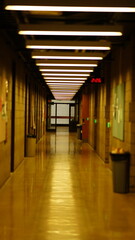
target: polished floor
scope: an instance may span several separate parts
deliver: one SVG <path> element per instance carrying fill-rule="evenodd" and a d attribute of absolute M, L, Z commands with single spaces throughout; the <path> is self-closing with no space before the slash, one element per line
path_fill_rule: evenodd
<path fill-rule="evenodd" d="M 112 189 L 112 172 L 102 161 L 90 147 L 87 143 L 82 143 L 82 141 L 77 139 L 76 133 L 69 133 L 67 128 L 58 128 L 56 133 L 47 133 L 47 135 L 37 146 L 37 150 L 36 157 L 26 158 L 6 183 L 0 190 L 0 240 L 124 240 L 135 240 L 135 194 L 124 194 L 114 193 Z"/>

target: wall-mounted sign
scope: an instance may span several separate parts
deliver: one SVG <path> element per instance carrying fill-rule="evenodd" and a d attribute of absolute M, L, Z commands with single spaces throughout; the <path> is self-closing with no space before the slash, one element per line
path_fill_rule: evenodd
<path fill-rule="evenodd" d="M 90 77 L 89 80 L 90 78 L 90 83 L 91 83 L 94 84 L 92 83 L 99 84 L 104 83 L 104 78 L 102 77 Z"/>
<path fill-rule="evenodd" d="M 113 131 L 111 132 L 113 132 L 113 136 L 123 141 L 124 139 L 124 109 L 125 99 L 124 101 L 125 95 L 125 88 L 124 83 L 117 85 L 114 90 L 113 111 L 113 129 L 112 127 Z"/>

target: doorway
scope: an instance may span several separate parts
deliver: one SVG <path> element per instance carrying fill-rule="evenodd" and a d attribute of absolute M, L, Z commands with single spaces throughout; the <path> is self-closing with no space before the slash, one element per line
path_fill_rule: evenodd
<path fill-rule="evenodd" d="M 75 101 L 63 101 L 49 100 L 47 104 L 47 131 L 56 131 L 56 127 L 59 126 L 68 126 L 70 131 L 73 130 L 73 126 L 74 127 L 74 131 L 76 131 L 76 112 L 76 106 L 78 106 L 78 104 L 76 105 Z"/>

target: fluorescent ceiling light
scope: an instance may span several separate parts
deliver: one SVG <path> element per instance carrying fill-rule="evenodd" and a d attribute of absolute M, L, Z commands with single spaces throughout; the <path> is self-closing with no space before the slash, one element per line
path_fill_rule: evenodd
<path fill-rule="evenodd" d="M 55 98 L 58 97 L 69 97 L 73 98 L 73 96 L 77 93 L 64 93 L 66 92 L 60 93 L 54 93 L 53 91 L 52 95 L 53 94 Z"/>
<path fill-rule="evenodd" d="M 59 103 L 54 100 L 51 100 L 51 102 L 53 102 L 56 103 L 54 102 Z M 75 103 L 74 99 L 73 101 L 69 102 L 71 103 Z M 66 101 L 62 103 L 68 103 Z"/>
<path fill-rule="evenodd" d="M 65 100 L 69 101 L 73 99 L 70 97 L 55 97 L 55 100 L 64 101 Z"/>
<path fill-rule="evenodd" d="M 58 90 L 53 90 L 51 91 L 55 94 L 72 94 L 72 95 L 76 93 L 76 91 L 72 92 L 74 91 L 69 92 L 71 91 Z"/>
<path fill-rule="evenodd" d="M 63 40 L 65 41 L 59 40 L 27 40 L 26 43 L 26 48 L 30 49 L 39 50 L 48 50 L 46 49 L 55 50 L 82 50 L 110 50 L 111 48 L 111 44 L 110 42 L 105 40 L 103 41 L 97 40 L 99 41 L 81 41 Z M 84 31 L 84 30 L 86 31 L 82 26 L 81 29 L 77 29 L 75 28 L 74 30 Z M 110 31 L 110 29 L 108 26 L 108 29 L 101 29 L 103 30 Z M 37 26 L 35 26 L 34 29 L 41 30 L 43 29 L 37 29 Z M 69 31 L 73 30 L 69 26 Z M 68 29 L 64 29 L 64 25 L 63 27 L 63 30 L 68 30 Z M 87 29 L 87 31 L 89 30 L 91 31 L 92 29 Z M 53 30 L 51 29 L 45 29 L 48 30 Z M 116 32 L 116 27 L 113 31 L 115 30 Z M 120 31 L 120 29 L 118 30 L 117 28 L 117 31 Z M 56 29 L 59 30 L 61 29 Z M 22 28 L 21 30 L 23 30 Z M 30 28 L 29 30 L 31 30 Z M 95 30 L 97 30 L 96 28 Z M 112 28 L 111 30 L 112 32 Z M 100 28 L 99 29 L 100 31 Z"/>
<path fill-rule="evenodd" d="M 49 87 L 51 91 L 57 90 L 57 91 L 61 90 L 62 91 L 67 91 L 68 89 L 64 88 L 59 87 L 61 88 L 55 88 L 54 86 L 54 88 L 48 85 L 48 87 Z M 79 87 L 75 89 L 76 93 L 80 88 L 80 85 Z M 69 89 L 69 91 L 71 90 L 71 86 Z"/>
<path fill-rule="evenodd" d="M 61 92 L 57 93 L 52 91 L 53 95 L 57 96 L 62 94 Z M 75 93 L 68 94 L 73 96 L 78 92 L 73 92 Z M 63 90 L 63 95 L 69 95 L 64 91 Z"/>
<path fill-rule="evenodd" d="M 62 99 L 65 98 L 63 99 L 70 97 L 72 99 L 73 98 L 75 94 L 53 94 L 55 98 L 55 99 L 61 97 Z"/>
<path fill-rule="evenodd" d="M 61 86 L 59 89 L 54 87 L 53 89 L 52 87 L 48 85 L 48 87 L 49 87 L 51 91 L 56 91 L 54 90 L 61 91 L 67 91 L 67 89 L 65 88 L 62 89 Z M 80 85 L 79 87 L 75 89 L 76 93 L 80 88 Z M 71 89 L 70 87 L 69 92 Z"/>
<path fill-rule="evenodd" d="M 55 95 L 64 95 L 62 94 L 67 95 L 74 95 L 74 93 L 65 93 L 63 92 L 59 93 L 55 92 Z"/>
<path fill-rule="evenodd" d="M 86 72 L 93 72 L 93 70 L 89 69 L 91 70 L 81 69 L 83 70 L 73 69 L 38 69 L 42 72 L 81 72 L 79 73 Z"/>
<path fill-rule="evenodd" d="M 81 77 L 87 77 L 91 75 L 89 74 L 60 74 L 46 73 L 42 73 L 43 76 L 64 76 L 75 77 L 73 76 L 77 77 L 75 76 L 79 77 L 83 76 Z"/>
<path fill-rule="evenodd" d="M 65 96 L 63 96 L 59 97 L 61 96 L 57 96 L 56 95 L 55 100 L 60 100 L 58 101 L 62 100 L 61 101 L 65 100 L 69 101 L 72 100 L 72 97 L 68 96 L 63 97 Z"/>
<path fill-rule="evenodd" d="M 110 31 L 111 32 L 107 31 L 52 31 L 36 30 L 20 30 L 18 33 L 21 35 L 46 35 L 53 36 L 51 35 L 60 36 L 122 36 L 122 32 Z"/>
<path fill-rule="evenodd" d="M 78 83 L 76 84 L 80 83 L 81 84 L 85 82 L 86 81 L 81 81 L 77 80 L 73 81 L 74 80 L 70 81 L 67 80 L 63 81 L 57 80 L 57 82 L 54 80 L 47 80 L 44 82 L 51 83 L 64 83 L 62 84 L 69 83 Z"/>
<path fill-rule="evenodd" d="M 69 85 L 68 88 L 64 87 L 61 85 L 55 86 L 54 84 L 53 86 L 48 84 L 47 84 L 51 90 L 55 90 L 53 89 L 58 90 L 63 90 L 61 91 L 65 90 L 69 90 L 67 89 L 72 90 L 70 89 L 74 87 L 74 90 L 78 91 L 78 89 L 83 85 L 74 86 L 76 85 Z"/>
<path fill-rule="evenodd" d="M 54 87 L 53 89 L 52 87 L 48 85 L 48 87 L 49 87 L 51 91 L 55 91 L 55 90 L 59 91 L 59 90 L 63 91 L 67 91 L 67 89 L 65 88 L 62 89 L 61 86 L 59 89 Z M 77 92 L 79 90 L 81 86 L 79 86 L 79 87 L 74 90 Z M 70 89 L 68 90 L 71 90 L 71 86 Z"/>
<path fill-rule="evenodd" d="M 73 63 L 70 64 L 66 63 L 68 64 L 64 63 L 66 64 L 60 63 L 56 64 L 58 63 L 36 63 L 37 66 L 51 66 L 66 67 L 97 67 L 97 64 L 71 64 Z"/>
<path fill-rule="evenodd" d="M 109 50 L 112 49 L 108 46 L 51 46 L 47 45 L 49 46 L 41 45 L 27 45 L 26 48 L 31 49 L 48 49 L 63 50 Z"/>
<path fill-rule="evenodd" d="M 58 96 L 60 95 L 56 96 L 58 95 L 54 96 L 55 100 L 61 100 L 61 101 L 65 100 L 69 100 L 69 101 L 73 99 L 74 96 L 69 96 L 71 95 L 66 96 L 62 95 L 64 96 Z"/>
<path fill-rule="evenodd" d="M 64 96 L 68 95 L 72 95 L 72 96 L 76 93 L 74 92 L 75 93 L 65 92 L 51 92 L 55 95 L 60 95 L 58 96 L 62 95 L 66 95 Z"/>
<path fill-rule="evenodd" d="M 76 86 L 81 85 L 82 85 L 83 81 L 66 81 L 66 85 L 64 80 L 64 83 L 63 81 L 62 81 L 44 81 L 48 83 L 46 84 L 53 85 L 63 85 L 64 87 L 70 85 L 68 86 L 73 85 L 78 85 Z M 84 82 L 85 82 L 85 81 L 84 80 Z"/>
<path fill-rule="evenodd" d="M 60 59 L 69 60 L 101 60 L 104 58 L 102 57 L 92 57 L 94 56 L 88 57 L 74 56 L 32 56 L 33 59 L 57 59 L 62 60 Z"/>
<path fill-rule="evenodd" d="M 67 90 L 65 89 L 61 90 L 63 89 L 55 90 L 55 89 L 51 91 L 56 92 L 72 92 L 72 93 L 76 92 L 76 91 L 68 89 Z"/>
<path fill-rule="evenodd" d="M 81 88 L 79 87 L 83 84 L 81 83 L 82 84 L 77 83 L 79 84 L 73 83 L 69 83 L 65 84 L 59 83 L 47 83 L 47 84 L 51 89 L 55 89 L 53 88 L 58 89 L 69 89 L 70 87 L 70 90 L 72 85 L 75 89 Z"/>
<path fill-rule="evenodd" d="M 82 84 L 83 83 L 79 84 L 73 84 L 75 83 L 69 84 L 71 83 L 63 84 L 58 83 L 54 84 L 56 83 L 50 83 L 52 84 L 48 83 L 46 84 L 52 89 L 63 89 L 61 90 L 66 89 L 71 89 L 72 86 L 74 86 L 74 89 L 77 90 Z"/>
<path fill-rule="evenodd" d="M 7 10 L 25 11 L 49 11 L 66 12 L 125 12 L 134 13 L 135 11 L 135 7 L 93 7 L 75 6 L 37 6 L 27 5 L 29 6 L 23 5 L 8 5 L 4 8 Z"/>
<path fill-rule="evenodd" d="M 72 83 L 81 84 L 85 83 L 83 82 L 85 81 L 80 82 L 80 81 L 75 82 L 77 81 L 72 81 Z M 48 81 L 44 81 L 49 84 L 52 83 L 57 83 L 54 81 L 49 81 L 51 82 Z M 63 82 L 60 81 L 58 81 L 56 82 L 61 84 Z M 66 83 L 70 83 L 70 81 L 63 81 Z"/>
<path fill-rule="evenodd" d="M 71 85 L 75 85 L 76 87 L 83 84 L 83 82 L 74 81 L 73 83 L 73 81 L 69 81 L 66 83 L 62 81 L 63 82 L 59 81 L 60 82 L 56 81 L 47 81 L 47 84 L 50 85 L 51 85 L 55 86 L 60 85 L 64 87 L 69 87 Z"/>
<path fill-rule="evenodd" d="M 62 89 L 61 90 L 73 89 L 73 87 L 75 91 L 78 91 L 83 84 L 79 85 L 75 86 L 77 85 L 68 85 L 67 88 L 59 84 L 60 85 L 51 85 L 47 84 L 51 91 L 55 89 L 58 90 Z"/>
<path fill-rule="evenodd" d="M 78 77 L 79 78 L 74 78 L 70 77 L 72 78 L 66 77 L 44 77 L 44 79 L 49 80 L 87 80 L 87 78 L 80 78 Z"/>

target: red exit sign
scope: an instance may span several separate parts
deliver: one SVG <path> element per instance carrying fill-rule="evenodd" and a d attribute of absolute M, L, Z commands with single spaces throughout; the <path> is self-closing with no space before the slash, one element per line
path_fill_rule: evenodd
<path fill-rule="evenodd" d="M 97 83 L 95 84 L 100 83 L 98 84 L 104 83 L 104 79 L 100 77 L 91 77 L 90 79 L 90 83 Z"/>

